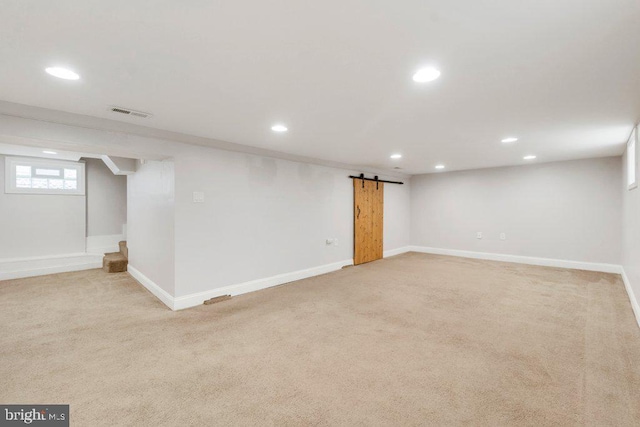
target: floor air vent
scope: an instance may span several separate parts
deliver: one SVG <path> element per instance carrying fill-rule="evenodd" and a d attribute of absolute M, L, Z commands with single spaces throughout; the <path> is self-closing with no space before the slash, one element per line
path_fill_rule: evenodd
<path fill-rule="evenodd" d="M 216 297 L 204 301 L 204 305 L 209 305 L 224 301 L 231 299 L 231 295 L 224 295 Z"/>
<path fill-rule="evenodd" d="M 148 118 L 152 116 L 152 114 L 133 110 L 125 108 L 119 107 L 111 107 L 108 109 L 112 112 L 136 117 L 144 118 Z"/>

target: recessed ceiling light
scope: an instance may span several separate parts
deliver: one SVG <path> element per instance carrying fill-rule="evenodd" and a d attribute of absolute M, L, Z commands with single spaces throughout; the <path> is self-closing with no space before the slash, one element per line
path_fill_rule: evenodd
<path fill-rule="evenodd" d="M 528 155 L 523 157 L 524 160 L 531 160 L 536 159 L 536 156 L 534 155 Z"/>
<path fill-rule="evenodd" d="M 445 165 L 439 164 L 440 165 L 436 165 L 435 168 L 438 169 L 444 169 L 445 167 Z"/>
<path fill-rule="evenodd" d="M 400 154 L 393 154 L 389 157 L 392 159 L 398 159 L 402 158 L 402 155 Z"/>
<path fill-rule="evenodd" d="M 49 67 L 44 70 L 49 74 L 62 79 L 71 80 L 77 80 L 81 77 L 78 74 L 68 69 L 60 67 Z"/>
<path fill-rule="evenodd" d="M 507 137 L 509 138 L 502 139 L 501 142 L 504 143 L 512 143 L 518 141 L 518 138 L 514 137 Z"/>
<path fill-rule="evenodd" d="M 54 155 L 58 153 L 54 151 L 44 150 L 43 153 L 48 154 L 52 154 Z"/>
<path fill-rule="evenodd" d="M 288 128 L 285 126 L 281 124 L 276 124 L 271 127 L 272 130 L 276 132 L 284 132 L 288 131 Z"/>
<path fill-rule="evenodd" d="M 442 73 L 434 67 L 427 67 L 419 70 L 413 75 L 413 80 L 416 82 L 423 83 L 432 81 L 438 79 Z"/>

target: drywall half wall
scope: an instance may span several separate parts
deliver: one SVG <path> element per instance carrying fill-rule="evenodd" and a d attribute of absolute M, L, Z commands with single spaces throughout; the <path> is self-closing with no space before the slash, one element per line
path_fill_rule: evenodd
<path fill-rule="evenodd" d="M 129 272 L 168 305 L 172 306 L 171 299 L 175 292 L 175 256 L 174 246 L 175 174 L 173 161 L 148 161 L 139 165 L 136 173 L 127 176 L 127 214 L 128 222 L 127 241 L 129 253 Z"/>
<path fill-rule="evenodd" d="M 622 264 L 624 272 L 623 276 L 639 325 L 640 323 L 640 224 L 640 188 L 627 189 L 627 157 L 628 153 L 625 153 L 622 162 L 623 176 L 620 188 L 622 188 Z M 636 162 L 640 153 L 636 152 Z M 638 143 L 636 143 L 636 150 L 638 151 Z M 636 164 L 636 173 L 639 170 Z"/>
<path fill-rule="evenodd" d="M 194 147 L 176 155 L 176 297 L 205 292 L 267 278 L 290 275 L 270 282 L 277 284 L 316 273 L 330 271 L 353 262 L 353 181 L 347 177 L 360 172 L 260 156 L 198 147 Z M 408 181 L 403 185 L 385 184 L 384 250 L 388 252 L 409 246 L 409 227 L 410 185 Z M 327 239 L 337 239 L 337 244 L 327 244 Z M 203 197 L 202 202 L 193 202 L 198 195 Z"/>
<path fill-rule="evenodd" d="M 85 234 L 86 200 L 84 195 L 49 195 L 27 194 L 5 194 L 5 156 L 0 155 L 0 260 L 55 256 L 85 253 Z"/>
<path fill-rule="evenodd" d="M 621 193 L 622 177 L 620 157 L 611 157 L 550 163 L 414 176 L 412 180 L 411 211 L 412 246 L 546 258 L 592 263 L 621 264 Z M 477 232 L 482 232 L 482 239 L 477 238 Z M 500 240 L 503 232 L 506 240 Z"/>
<path fill-rule="evenodd" d="M 86 159 L 87 234 L 87 252 L 110 252 L 118 250 L 118 241 L 124 240 L 123 228 L 127 220 L 127 183 L 126 176 L 115 176 L 101 159 Z"/>

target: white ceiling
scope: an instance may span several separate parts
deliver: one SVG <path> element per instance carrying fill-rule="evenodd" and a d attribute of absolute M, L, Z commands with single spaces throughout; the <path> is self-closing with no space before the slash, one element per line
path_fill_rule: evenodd
<path fill-rule="evenodd" d="M 387 169 L 399 166 L 406 173 L 433 172 L 436 163 L 444 163 L 450 170 L 521 164 L 523 155 L 536 154 L 539 162 L 620 154 L 634 122 L 640 119 L 640 2 L 636 0 L 391 0 L 151 1 L 3 0 L 0 18 L 0 100 L 140 124 L 146 126 L 341 163 Z M 422 65 L 436 65 L 443 75 L 433 83 L 417 84 L 410 77 Z M 44 73 L 45 66 L 68 66 L 82 75 L 79 81 L 62 81 Z M 107 111 L 112 104 L 155 114 L 151 119 L 132 119 Z M 278 135 L 269 129 L 276 122 L 286 123 L 290 131 Z M 514 135 L 521 140 L 506 147 L 499 140 Z M 403 153 L 400 161 L 389 160 L 390 153 Z"/>

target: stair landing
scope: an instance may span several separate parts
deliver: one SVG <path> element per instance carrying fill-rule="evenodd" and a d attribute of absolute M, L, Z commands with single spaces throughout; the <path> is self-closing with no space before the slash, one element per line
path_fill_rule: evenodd
<path fill-rule="evenodd" d="M 126 245 L 126 241 L 121 241 L 123 242 L 119 242 L 120 252 L 106 253 L 103 258 L 103 270 L 108 273 L 124 272 L 127 271 L 128 259 L 128 250 Z"/>

